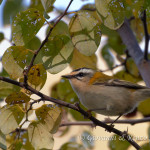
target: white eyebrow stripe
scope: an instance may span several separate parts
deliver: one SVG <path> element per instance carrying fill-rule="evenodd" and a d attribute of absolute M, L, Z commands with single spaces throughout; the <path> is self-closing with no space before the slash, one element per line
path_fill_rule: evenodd
<path fill-rule="evenodd" d="M 93 73 L 93 70 L 85 68 L 82 68 L 79 72 L 79 73 L 83 72 L 84 73 Z"/>

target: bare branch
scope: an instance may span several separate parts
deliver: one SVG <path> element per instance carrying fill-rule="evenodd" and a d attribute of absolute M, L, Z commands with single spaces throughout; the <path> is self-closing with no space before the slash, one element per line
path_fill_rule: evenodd
<path fill-rule="evenodd" d="M 125 20 L 125 21 L 121 27 L 117 30 L 119 33 L 122 39 L 128 50 L 129 54 L 134 60 L 134 61 L 138 68 L 143 79 L 148 87 L 150 87 L 150 77 L 149 79 L 150 71 L 150 61 L 146 61 L 144 58 L 144 55 L 140 47 L 139 46 L 135 36 L 134 35 L 132 30 L 131 29 L 127 20 Z"/>
<path fill-rule="evenodd" d="M 137 119 L 131 119 L 121 120 L 117 120 L 115 123 L 114 120 L 110 120 L 112 119 L 101 121 L 104 123 L 113 123 L 114 121 L 114 124 L 128 124 L 133 125 L 137 124 L 142 123 L 150 122 L 150 117 L 145 117 L 147 118 Z M 60 127 L 66 126 L 70 126 L 83 125 L 92 126 L 93 128 L 94 124 L 92 121 L 78 121 L 76 122 L 66 122 L 61 124 Z"/>

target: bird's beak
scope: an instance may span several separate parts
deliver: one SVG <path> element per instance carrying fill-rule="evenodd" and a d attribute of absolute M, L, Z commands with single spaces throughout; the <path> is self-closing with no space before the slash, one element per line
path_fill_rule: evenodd
<path fill-rule="evenodd" d="M 67 75 L 62 75 L 63 78 L 71 79 L 73 76 L 69 74 Z"/>

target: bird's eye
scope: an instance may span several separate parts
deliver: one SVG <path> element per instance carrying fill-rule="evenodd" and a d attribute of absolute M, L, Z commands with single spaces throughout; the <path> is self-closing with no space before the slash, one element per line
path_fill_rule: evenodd
<path fill-rule="evenodd" d="M 83 73 L 79 73 L 78 76 L 83 77 L 85 75 Z"/>

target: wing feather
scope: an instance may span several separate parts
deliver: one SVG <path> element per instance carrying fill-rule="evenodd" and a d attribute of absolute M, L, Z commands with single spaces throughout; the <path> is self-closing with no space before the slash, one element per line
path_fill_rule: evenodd
<path fill-rule="evenodd" d="M 100 80 L 102 81 L 97 81 L 94 83 L 92 84 L 97 85 L 101 85 L 110 86 L 125 87 L 131 89 L 148 89 L 148 87 L 140 85 L 127 81 L 116 79 L 108 79 L 104 81 Z"/>

